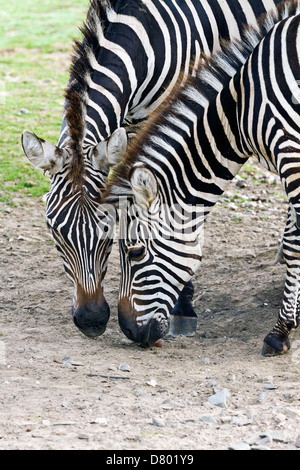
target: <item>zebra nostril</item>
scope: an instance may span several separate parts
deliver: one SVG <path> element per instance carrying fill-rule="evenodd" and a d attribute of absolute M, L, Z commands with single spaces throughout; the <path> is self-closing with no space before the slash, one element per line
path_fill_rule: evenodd
<path fill-rule="evenodd" d="M 108 305 L 105 301 L 101 306 L 92 303 L 86 306 L 80 306 L 75 310 L 73 312 L 73 319 L 74 323 L 79 330 L 84 334 L 89 337 L 94 337 L 101 336 L 105 332 L 106 328 L 110 315 L 110 310 Z"/>

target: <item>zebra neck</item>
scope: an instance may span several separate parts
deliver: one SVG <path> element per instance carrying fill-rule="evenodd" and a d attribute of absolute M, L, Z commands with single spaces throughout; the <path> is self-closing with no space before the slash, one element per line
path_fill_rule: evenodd
<path fill-rule="evenodd" d="M 186 101 L 181 100 L 172 107 L 175 112 L 165 116 L 163 125 L 157 126 L 158 134 L 151 137 L 150 141 L 152 145 L 147 147 L 147 153 L 139 160 L 151 167 L 159 182 L 160 199 L 163 204 L 173 204 L 202 206 L 206 215 L 217 202 L 220 197 L 250 155 L 242 145 L 237 118 L 237 94 L 234 79 L 218 94 L 204 106 L 200 105 L 194 87 L 188 87 L 185 92 Z"/>

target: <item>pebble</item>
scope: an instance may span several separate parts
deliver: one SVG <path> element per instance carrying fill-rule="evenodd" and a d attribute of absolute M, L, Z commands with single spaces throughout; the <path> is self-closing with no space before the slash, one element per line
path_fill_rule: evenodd
<path fill-rule="evenodd" d="M 209 358 L 203 357 L 201 360 L 201 364 L 206 365 L 210 364 L 210 362 Z"/>
<path fill-rule="evenodd" d="M 251 450 L 251 449 L 250 445 L 245 442 L 242 441 L 231 445 L 230 445 L 228 449 L 230 450 L 239 451 L 246 451 Z"/>
<path fill-rule="evenodd" d="M 151 380 L 146 382 L 147 385 L 152 387 L 156 387 L 157 385 L 157 381 L 155 379 L 151 379 Z"/>
<path fill-rule="evenodd" d="M 26 329 L 22 330 L 22 333 L 31 334 L 36 333 L 40 333 L 40 330 L 37 328 L 33 328 L 27 327 L 29 328 L 24 328 Z"/>
<path fill-rule="evenodd" d="M 152 420 L 152 424 L 155 426 L 159 427 L 163 427 L 165 426 L 165 422 L 162 419 L 158 418 L 153 418 Z"/>
<path fill-rule="evenodd" d="M 100 417 L 101 418 L 97 418 L 90 424 L 97 424 L 103 426 L 107 426 L 108 422 L 106 418 Z"/>
<path fill-rule="evenodd" d="M 277 385 L 271 384 L 266 384 L 264 388 L 267 390 L 275 390 L 279 387 Z"/>
<path fill-rule="evenodd" d="M 208 398 L 208 402 L 211 404 L 222 408 L 226 408 L 227 406 L 227 398 L 231 397 L 230 396 L 230 392 L 228 389 L 224 388 L 217 391 L 218 392 Z"/>
<path fill-rule="evenodd" d="M 41 422 L 42 427 L 49 427 L 51 424 L 50 420 L 47 420 L 46 419 L 42 420 L 42 424 Z"/>
<path fill-rule="evenodd" d="M 267 392 L 261 392 L 258 396 L 257 400 L 258 402 L 262 402 L 268 399 L 269 395 L 269 393 Z"/>
<path fill-rule="evenodd" d="M 296 440 L 296 443 L 295 444 L 296 448 L 300 448 L 300 436 L 299 434 Z"/>
<path fill-rule="evenodd" d="M 226 382 L 235 382 L 236 380 L 236 375 L 234 374 L 232 374 L 228 376 L 226 380 L 228 381 Z"/>
<path fill-rule="evenodd" d="M 265 430 L 267 431 L 260 433 L 261 437 L 267 437 L 272 441 L 277 442 L 288 443 L 289 441 L 286 435 L 279 431 L 275 430 Z"/>
<path fill-rule="evenodd" d="M 77 435 L 78 439 L 82 440 L 86 440 L 88 441 L 92 438 L 87 434 L 81 433 Z"/>
<path fill-rule="evenodd" d="M 244 416 L 233 416 L 230 421 L 230 424 L 233 425 L 240 427 L 245 426 L 252 424 L 253 420 Z"/>
<path fill-rule="evenodd" d="M 210 424 L 218 424 L 217 420 L 215 418 L 208 416 L 204 416 L 200 417 L 200 419 L 203 423 L 204 422 Z"/>
<path fill-rule="evenodd" d="M 130 372 L 131 370 L 130 366 L 127 363 L 123 362 L 119 365 L 119 370 L 126 372 Z"/>

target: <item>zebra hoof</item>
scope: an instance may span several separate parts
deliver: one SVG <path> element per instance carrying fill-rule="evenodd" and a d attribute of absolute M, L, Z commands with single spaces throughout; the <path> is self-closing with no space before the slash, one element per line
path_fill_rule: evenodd
<path fill-rule="evenodd" d="M 173 336 L 177 336 L 181 335 L 186 336 L 192 336 L 196 333 L 197 325 L 197 317 L 191 317 L 176 315 L 171 315 L 170 318 L 170 328 L 168 334 L 168 335 Z"/>
<path fill-rule="evenodd" d="M 282 338 L 268 335 L 265 339 L 263 345 L 262 349 L 261 354 L 266 357 L 272 357 L 282 355 L 287 353 L 290 349 L 290 342 L 288 339 L 282 340 Z"/>

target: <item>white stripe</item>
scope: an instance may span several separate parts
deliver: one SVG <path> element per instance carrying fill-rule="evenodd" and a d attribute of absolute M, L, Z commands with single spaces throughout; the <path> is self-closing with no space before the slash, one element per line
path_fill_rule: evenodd
<path fill-rule="evenodd" d="M 143 83 L 135 94 L 134 99 L 132 104 L 132 108 L 138 106 L 138 110 L 141 106 L 140 100 L 142 94 L 148 85 L 152 77 L 154 72 L 155 58 L 155 54 L 150 42 L 149 37 L 142 23 L 133 16 L 118 14 L 113 11 L 111 11 L 108 16 L 109 20 L 113 23 L 122 23 L 131 28 L 138 37 L 139 40 L 144 49 L 148 59 L 146 78 Z"/>

